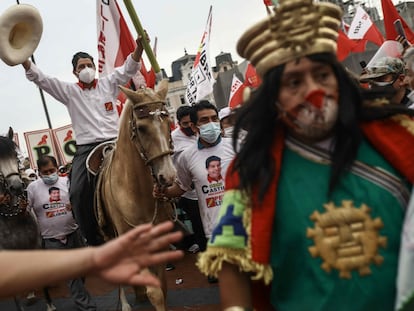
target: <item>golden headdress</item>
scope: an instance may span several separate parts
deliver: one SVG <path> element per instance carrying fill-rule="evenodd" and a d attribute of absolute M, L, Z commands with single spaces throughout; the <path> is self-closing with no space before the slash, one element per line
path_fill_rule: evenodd
<path fill-rule="evenodd" d="M 248 60 L 255 66 L 258 73 L 262 76 L 268 71 L 276 66 L 307 55 L 324 52 L 336 53 L 338 30 L 341 23 L 342 11 L 338 6 L 331 3 L 323 2 L 313 3 L 313 0 L 280 0 L 278 5 L 269 16 L 246 31 L 239 40 L 237 46 L 237 50 L 240 55 Z"/>

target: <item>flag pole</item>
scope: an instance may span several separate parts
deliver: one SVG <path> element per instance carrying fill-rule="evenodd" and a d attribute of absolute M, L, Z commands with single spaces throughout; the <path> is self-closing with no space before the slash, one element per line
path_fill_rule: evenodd
<path fill-rule="evenodd" d="M 124 0 L 124 3 L 128 11 L 129 15 L 138 34 L 144 38 L 144 40 L 142 40 L 142 44 L 144 49 L 153 69 L 154 69 L 155 73 L 159 73 L 160 72 L 160 68 L 151 47 L 146 39 L 146 36 L 143 28 L 134 8 L 130 0 Z"/>

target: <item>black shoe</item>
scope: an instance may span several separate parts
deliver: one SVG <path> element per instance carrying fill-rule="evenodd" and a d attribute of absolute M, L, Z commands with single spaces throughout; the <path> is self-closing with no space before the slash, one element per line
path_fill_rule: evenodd
<path fill-rule="evenodd" d="M 169 263 L 167 263 L 165 269 L 166 271 L 170 271 L 175 269 L 175 266 L 173 264 Z"/>
<path fill-rule="evenodd" d="M 209 276 L 207 277 L 208 283 L 213 284 L 218 283 L 218 278 L 216 278 L 212 276 Z"/>

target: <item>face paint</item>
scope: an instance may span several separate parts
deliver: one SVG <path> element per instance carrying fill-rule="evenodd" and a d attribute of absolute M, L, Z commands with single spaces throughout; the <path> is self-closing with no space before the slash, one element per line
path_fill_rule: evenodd
<path fill-rule="evenodd" d="M 304 102 L 288 110 L 283 109 L 279 104 L 278 107 L 281 112 L 281 119 L 290 129 L 294 133 L 298 136 L 314 140 L 325 138 L 332 130 L 338 117 L 338 105 L 336 96 L 327 95 L 323 90 L 319 89 L 312 92 L 306 97 Z"/>

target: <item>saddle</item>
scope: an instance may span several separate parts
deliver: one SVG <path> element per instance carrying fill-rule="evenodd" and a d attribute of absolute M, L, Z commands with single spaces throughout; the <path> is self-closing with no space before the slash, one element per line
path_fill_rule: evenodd
<path fill-rule="evenodd" d="M 95 147 L 89 154 L 86 160 L 86 165 L 87 169 L 92 175 L 96 176 L 99 172 L 102 166 L 104 160 L 107 155 L 114 149 L 115 145 L 115 140 L 111 140 L 113 141 L 107 141 L 100 144 Z"/>

